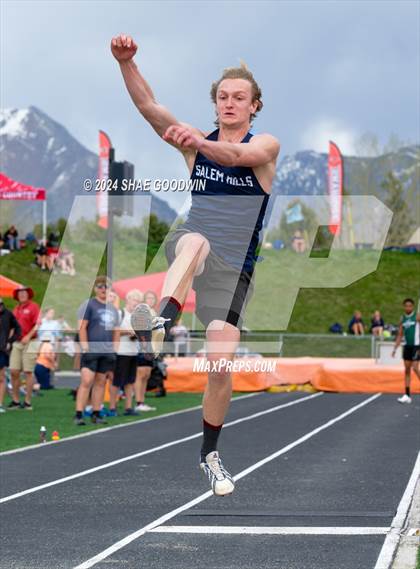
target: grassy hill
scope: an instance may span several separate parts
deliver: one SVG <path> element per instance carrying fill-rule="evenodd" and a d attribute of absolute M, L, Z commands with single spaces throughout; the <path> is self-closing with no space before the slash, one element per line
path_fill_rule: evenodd
<path fill-rule="evenodd" d="M 328 333 L 329 325 L 339 321 L 345 328 L 355 308 L 362 311 L 365 322 L 369 321 L 373 310 L 380 309 L 386 322 L 397 323 L 401 313 L 401 301 L 406 297 L 419 298 L 420 254 L 393 252 L 383 252 L 377 270 L 344 288 L 301 288 L 297 296 L 288 325 L 282 325 L 286 317 L 280 317 L 293 294 L 293 290 L 304 279 L 308 282 L 308 269 L 312 281 L 335 284 L 332 277 L 323 276 L 323 265 L 309 267 L 289 251 L 263 251 L 264 261 L 258 265 L 257 272 L 256 290 L 247 314 L 246 325 L 253 330 L 284 330 L 290 333 Z M 90 267 L 92 255 L 100 258 L 102 253 L 100 246 L 91 242 L 88 250 L 85 244 L 76 251 L 76 266 L 79 270 L 78 278 L 59 274 L 53 282 L 48 274 L 33 265 L 32 247 L 0 258 L 0 273 L 23 284 L 32 286 L 35 292 L 35 301 L 41 303 L 49 283 L 55 290 L 56 309 L 60 312 L 68 310 L 68 300 L 77 290 L 78 296 L 86 298 L 91 292 L 81 276 L 80 267 Z M 144 262 L 134 241 L 123 245 L 123 252 L 115 250 L 115 279 L 139 275 Z M 150 272 L 166 270 L 166 261 L 160 251 L 149 268 Z M 104 274 L 105 256 L 97 273 Z M 13 307 L 15 302 L 5 298 L 6 306 Z M 90 268 L 90 275 L 97 270 Z M 191 319 L 186 318 L 187 325 Z"/>

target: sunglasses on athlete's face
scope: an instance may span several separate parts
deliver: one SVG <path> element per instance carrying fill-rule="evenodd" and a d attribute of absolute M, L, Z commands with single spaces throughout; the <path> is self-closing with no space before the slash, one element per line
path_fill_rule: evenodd
<path fill-rule="evenodd" d="M 109 287 L 107 285 L 103 284 L 100 284 L 96 285 L 96 288 L 99 289 L 108 289 Z"/>

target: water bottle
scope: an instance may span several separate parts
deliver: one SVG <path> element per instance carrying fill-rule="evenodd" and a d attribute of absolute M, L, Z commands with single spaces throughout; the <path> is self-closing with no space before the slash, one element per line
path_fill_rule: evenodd
<path fill-rule="evenodd" d="M 39 442 L 42 443 L 46 443 L 46 440 L 47 430 L 45 426 L 41 426 L 40 431 L 40 437 Z"/>

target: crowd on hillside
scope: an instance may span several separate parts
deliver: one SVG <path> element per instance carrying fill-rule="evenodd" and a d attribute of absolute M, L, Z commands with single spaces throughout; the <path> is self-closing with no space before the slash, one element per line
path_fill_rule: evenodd
<path fill-rule="evenodd" d="M 0 231 L 0 255 L 4 255 L 20 251 L 28 246 L 33 248 L 34 260 L 33 265 L 40 268 L 43 271 L 56 272 L 72 276 L 76 274 L 74 253 L 68 249 L 59 247 L 60 239 L 60 235 L 54 232 L 50 232 L 47 239 L 38 239 L 31 233 L 26 234 L 25 239 L 20 239 L 18 230 L 13 224 L 2 234 Z"/>
<path fill-rule="evenodd" d="M 342 334 L 348 334 L 356 336 L 363 336 L 367 334 L 380 338 L 389 337 L 397 332 L 397 327 L 392 324 L 386 324 L 379 310 L 375 310 L 372 315 L 369 323 L 365 322 L 365 321 L 360 310 L 355 310 L 347 326 L 347 330 L 339 323 L 335 323 L 330 328 L 330 332 Z"/>

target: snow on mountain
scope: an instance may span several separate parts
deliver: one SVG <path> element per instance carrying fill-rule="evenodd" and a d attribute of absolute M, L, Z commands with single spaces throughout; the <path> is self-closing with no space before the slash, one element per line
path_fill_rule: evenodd
<path fill-rule="evenodd" d="M 420 146 L 409 146 L 392 153 L 370 158 L 343 156 L 344 180 L 345 190 L 351 195 L 372 194 L 380 198 L 384 196 L 384 191 L 380 185 L 391 170 L 395 176 L 404 182 L 405 187 L 412 186 L 420 164 Z M 328 155 L 324 153 L 317 153 L 313 151 L 301 151 L 291 156 L 286 156 L 278 163 L 277 174 L 273 188 L 273 195 L 317 195 L 327 193 L 327 167 Z"/>
<path fill-rule="evenodd" d="M 48 221 L 54 221 L 61 217 L 67 218 L 76 195 L 83 195 L 83 179 L 96 179 L 98 168 L 98 156 L 84 147 L 60 124 L 37 108 L 32 106 L 27 109 L 0 109 L 0 169 L 10 177 L 24 183 L 47 189 L 48 201 Z M 176 214 L 163 200 L 153 197 L 152 211 L 161 219 L 169 223 L 175 219 Z M 33 207 L 29 204 L 15 202 L 15 210 L 18 214 L 20 223 L 29 229 L 35 217 L 29 213 Z M 92 218 L 96 212 L 88 212 Z M 40 222 L 37 216 L 35 223 Z"/>
<path fill-rule="evenodd" d="M 75 195 L 83 194 L 83 180 L 87 178 L 93 179 L 97 177 L 98 157 L 79 143 L 63 126 L 34 106 L 27 109 L 7 109 L 0 111 L 0 170 L 16 180 L 36 186 L 45 187 L 48 193 L 48 218 L 52 221 L 68 215 Z M 346 192 L 353 195 L 372 194 L 383 200 L 384 192 L 381 184 L 390 170 L 405 183 L 406 197 L 414 211 L 418 194 L 418 176 L 420 160 L 420 146 L 408 146 L 395 152 L 375 157 L 344 157 L 344 180 Z M 280 159 L 273 187 L 273 195 L 318 195 L 327 193 L 327 155 L 310 150 L 306 150 Z M 161 219 L 171 224 L 177 215 L 165 201 L 154 196 L 152 210 Z M 17 209 L 29 211 L 31 204 L 18 204 Z"/>

